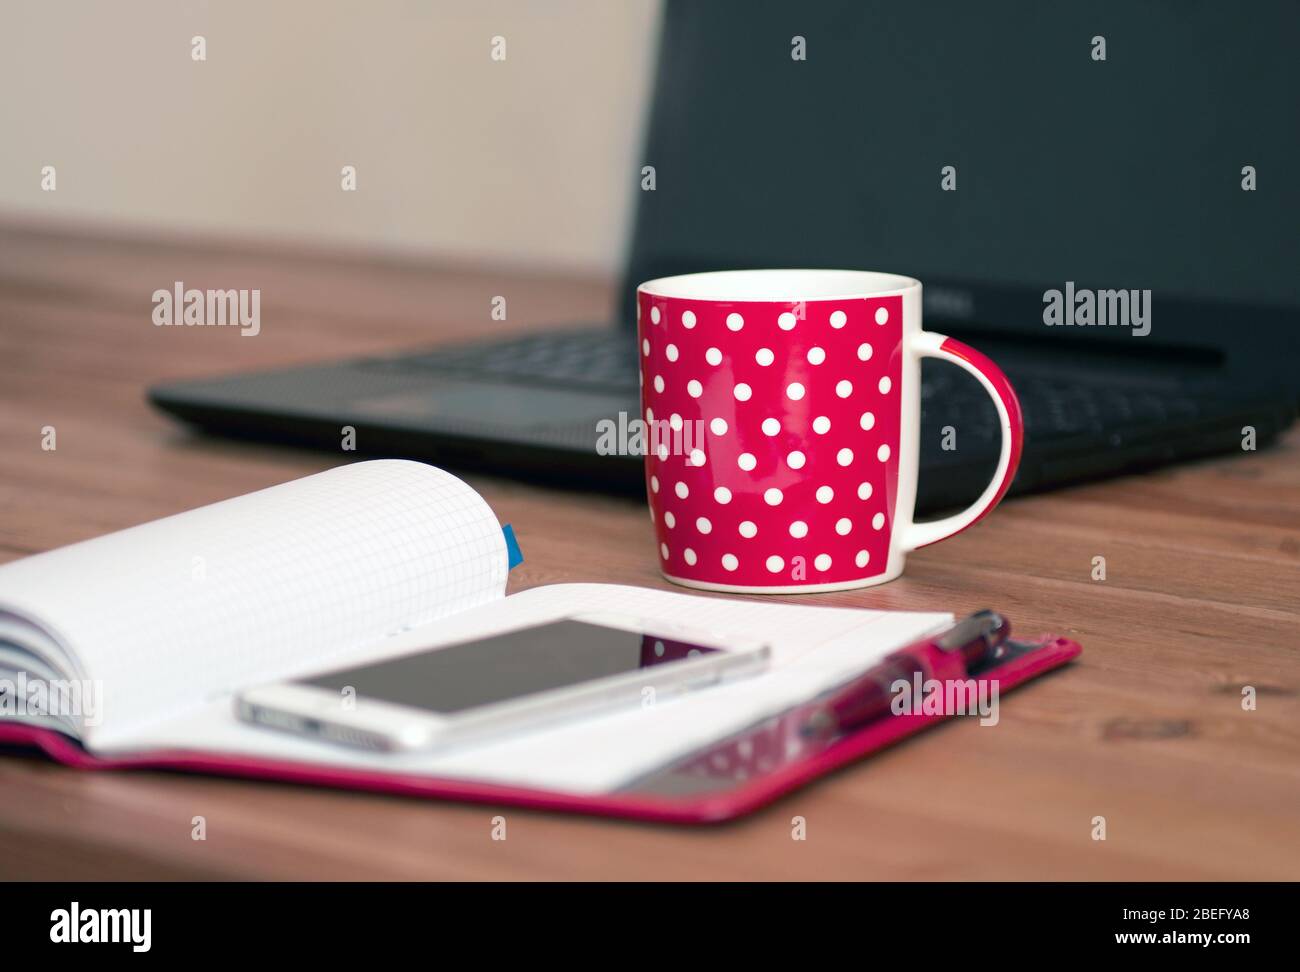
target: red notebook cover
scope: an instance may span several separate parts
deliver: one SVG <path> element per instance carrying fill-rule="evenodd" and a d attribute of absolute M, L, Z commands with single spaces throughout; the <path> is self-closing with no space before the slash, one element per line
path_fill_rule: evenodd
<path fill-rule="evenodd" d="M 592 795 L 453 779 L 444 779 L 194 751 L 161 751 L 110 757 L 95 756 L 72 738 L 54 730 L 0 722 L 0 744 L 41 749 L 50 757 L 73 768 L 99 770 L 165 770 L 280 781 L 425 798 L 510 806 L 680 824 L 723 822 L 744 815 L 818 778 L 952 717 L 949 713 L 891 715 L 842 736 L 823 740 L 810 739 L 801 730 L 819 704 L 814 700 L 774 716 L 615 791 Z M 1030 642 L 1008 642 L 1004 655 L 983 669 L 966 675 L 986 694 L 995 681 L 998 696 L 1076 657 L 1082 648 L 1066 638 L 1047 636 Z"/>

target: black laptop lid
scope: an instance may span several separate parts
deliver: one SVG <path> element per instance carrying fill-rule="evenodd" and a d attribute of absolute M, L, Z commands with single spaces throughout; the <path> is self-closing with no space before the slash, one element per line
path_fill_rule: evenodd
<path fill-rule="evenodd" d="M 668 1 L 644 163 L 655 168 L 655 190 L 640 192 L 621 312 L 629 324 L 634 284 L 663 274 L 742 266 L 857 267 L 909 273 L 925 281 L 927 322 L 948 330 L 1006 332 L 1067 347 L 1122 341 L 1143 352 L 1175 347 L 1257 364 L 1282 378 L 1293 366 L 1300 305 L 1300 9 L 1296 2 L 1048 5 L 1037 3 Z M 1043 323 L 1044 292 L 1071 281 L 1080 289 L 1151 289 L 1151 333 L 1140 341 L 1124 328 L 1049 328 Z M 942 189 L 943 166 L 955 166 L 956 191 Z M 1254 166 L 1255 191 L 1243 190 L 1243 166 Z M 796 36 L 805 40 L 806 60 L 794 59 Z M 1098 35 L 1105 38 L 1105 60 L 1095 59 Z"/>

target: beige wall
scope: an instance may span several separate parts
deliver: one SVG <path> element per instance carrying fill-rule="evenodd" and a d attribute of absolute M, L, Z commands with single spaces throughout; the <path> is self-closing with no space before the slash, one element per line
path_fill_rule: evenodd
<path fill-rule="evenodd" d="M 212 0 L 3 0 L 0 16 L 0 218 L 9 215 L 289 239 L 570 268 L 609 270 L 618 266 L 637 176 L 659 10 L 657 0 L 375 0 L 369 2 Z M 358 192 L 340 191 L 340 169 L 357 165 Z M 488 56 L 495 34 L 506 39 L 506 60 L 497 64 Z M 56 166 L 57 191 L 41 191 L 41 167 Z M 191 60 L 191 36 L 206 37 L 207 62 Z"/>

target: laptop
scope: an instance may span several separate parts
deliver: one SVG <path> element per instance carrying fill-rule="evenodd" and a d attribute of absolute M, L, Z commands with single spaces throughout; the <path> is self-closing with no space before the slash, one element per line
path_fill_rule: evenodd
<path fill-rule="evenodd" d="M 613 321 L 597 326 L 564 322 L 522 337 L 162 385 L 149 392 L 155 405 L 209 432 L 338 450 L 340 427 L 352 425 L 367 450 L 583 488 L 643 489 L 640 456 L 598 454 L 597 422 L 639 414 L 633 297 L 636 283 L 674 273 L 746 267 L 832 267 L 900 272 L 923 280 L 925 327 L 965 339 L 1002 365 L 1022 399 L 1027 441 L 1013 492 L 1041 489 L 1207 455 L 1264 447 L 1293 420 L 1300 395 L 1300 178 L 1300 125 L 1295 124 L 1300 6 L 1280 1 L 1239 7 L 1117 4 L 1112 11 L 972 4 L 669 2 L 665 9 L 643 159 L 655 168 L 654 189 L 639 189 L 632 238 Z M 975 382 L 950 364 L 924 363 L 919 509 L 934 511 L 967 503 L 980 493 L 996 462 L 1000 440 L 993 408 Z M 1118 324 L 1050 323 L 1055 296 L 1122 290 L 1147 309 Z"/>

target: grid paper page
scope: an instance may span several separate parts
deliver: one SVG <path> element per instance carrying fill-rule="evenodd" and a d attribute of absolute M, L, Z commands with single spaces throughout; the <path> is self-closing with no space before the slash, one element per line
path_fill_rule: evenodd
<path fill-rule="evenodd" d="M 101 740 L 246 686 L 270 681 L 366 648 L 402 631 L 504 596 L 507 568 L 505 541 L 493 512 L 471 488 L 450 474 L 421 462 L 378 460 L 356 463 L 32 557 L 0 567 L 0 607 L 36 621 L 71 649 L 81 664 L 80 676 L 103 680 L 105 724 L 86 733 L 87 742 Z"/>
<path fill-rule="evenodd" d="M 566 584 L 531 589 L 439 623 L 436 641 L 426 632 L 412 632 L 389 641 L 374 658 L 408 653 L 423 646 L 461 641 L 576 614 L 613 612 L 685 626 L 695 633 L 766 641 L 772 648 L 772 667 L 767 673 L 664 701 L 651 708 L 636 707 L 442 752 L 375 755 L 238 722 L 229 699 L 219 700 L 174 721 L 118 741 L 117 752 L 176 748 L 240 754 L 429 776 L 474 779 L 582 793 L 605 792 L 708 743 L 809 698 L 874 663 L 888 653 L 951 623 L 951 614 L 872 611 L 717 598 L 614 585 Z"/>

